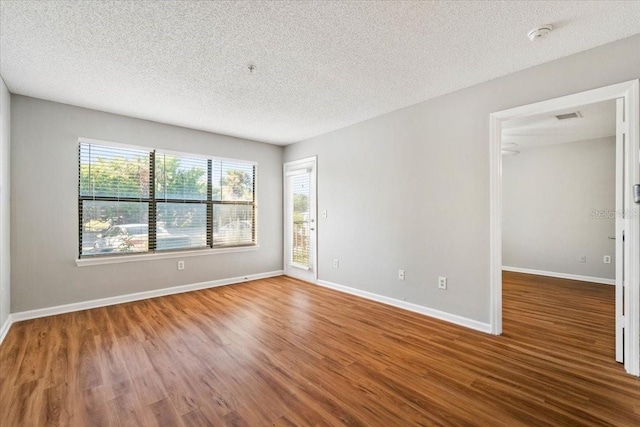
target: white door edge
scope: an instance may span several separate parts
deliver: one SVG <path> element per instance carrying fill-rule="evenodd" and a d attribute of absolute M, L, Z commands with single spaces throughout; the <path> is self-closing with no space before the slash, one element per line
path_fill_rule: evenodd
<path fill-rule="evenodd" d="M 624 190 L 625 186 L 624 165 L 625 156 L 624 149 L 624 132 L 622 126 L 624 111 L 624 99 L 616 98 L 616 169 L 615 174 L 616 188 L 615 243 L 615 326 L 616 330 L 615 343 L 615 359 L 617 362 L 624 363 L 624 326 L 621 321 L 624 311 L 623 304 L 624 298 L 623 293 L 625 253 L 624 240 L 625 219 L 622 215 L 625 209 Z"/>

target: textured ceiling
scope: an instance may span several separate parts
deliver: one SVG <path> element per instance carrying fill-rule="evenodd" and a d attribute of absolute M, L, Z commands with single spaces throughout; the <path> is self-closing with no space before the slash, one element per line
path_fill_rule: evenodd
<path fill-rule="evenodd" d="M 301 2 L 111 1 L 1 1 L 0 6 L 0 72 L 11 92 L 130 116 L 278 144 L 296 142 L 450 92 L 622 38 L 640 33 L 640 1 L 455 1 Z M 557 28 L 545 39 L 532 44 L 525 35 L 533 26 L 550 23 Z M 256 63 L 254 74 L 248 72 L 247 63 Z"/>
<path fill-rule="evenodd" d="M 614 100 L 590 104 L 576 108 L 560 110 L 546 114 L 514 119 L 504 122 L 502 133 L 505 148 L 513 150 L 529 149 L 549 145 L 582 141 L 613 136 L 616 134 L 616 104 Z M 578 111 L 582 117 L 564 120 L 559 120 L 554 116 Z M 510 146 L 511 142 L 518 146 Z"/>

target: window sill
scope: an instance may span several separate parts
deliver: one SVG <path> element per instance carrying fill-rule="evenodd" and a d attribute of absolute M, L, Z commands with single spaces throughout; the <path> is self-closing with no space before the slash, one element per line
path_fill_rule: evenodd
<path fill-rule="evenodd" d="M 81 267 L 99 265 L 114 264 L 131 262 L 148 261 L 153 261 L 158 260 L 190 257 L 212 255 L 230 253 L 247 252 L 259 250 L 259 245 L 247 246 L 223 248 L 195 250 L 174 252 L 158 253 L 131 255 L 113 256 L 90 258 L 76 259 L 76 266 Z"/>

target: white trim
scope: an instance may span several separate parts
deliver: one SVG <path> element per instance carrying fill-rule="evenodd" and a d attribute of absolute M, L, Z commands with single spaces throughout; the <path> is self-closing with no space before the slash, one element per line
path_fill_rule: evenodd
<path fill-rule="evenodd" d="M 633 191 L 633 184 L 640 183 L 640 166 L 639 162 L 640 142 L 640 80 L 633 80 L 625 92 L 625 112 L 627 127 L 626 145 L 630 154 L 626 159 L 625 170 L 627 174 L 627 181 L 628 187 L 625 199 L 627 213 L 625 231 L 625 244 L 627 248 L 625 255 L 629 261 L 625 263 L 625 294 L 624 298 L 625 304 L 625 337 L 625 367 L 628 373 L 640 377 L 640 224 L 640 206 L 634 202 Z"/>
<path fill-rule="evenodd" d="M 550 277 L 580 281 L 602 284 L 614 286 L 616 285 L 615 279 L 611 279 L 588 276 L 578 275 L 565 273 L 555 272 L 524 268 L 507 266 L 503 266 L 501 270 L 505 271 L 529 274 Z"/>
<path fill-rule="evenodd" d="M 292 267 L 297 268 L 303 270 L 310 270 L 310 267 L 303 265 L 292 262 L 287 265 L 290 267 Z"/>
<path fill-rule="evenodd" d="M 286 172 L 285 176 L 287 177 L 301 175 L 303 174 L 307 174 L 311 172 L 311 169 L 307 168 L 308 169 L 298 169 L 290 172 Z"/>
<path fill-rule="evenodd" d="M 491 333 L 491 325 L 471 319 L 445 312 L 400 300 L 361 290 L 345 286 L 322 280 L 317 280 L 316 283 L 321 286 L 374 301 L 434 318 L 465 327 L 485 333 Z"/>
<path fill-rule="evenodd" d="M 211 249 L 206 249 L 160 253 L 151 253 L 136 255 L 122 255 L 99 257 L 100 256 L 82 258 L 75 261 L 78 267 L 132 262 L 145 261 L 152 261 L 166 259 L 181 258 L 199 256 L 255 251 L 259 249 L 260 245 L 254 245 L 250 246 L 246 246 Z"/>
<path fill-rule="evenodd" d="M 640 212 L 639 205 L 633 203 L 632 186 L 640 181 L 640 167 L 638 154 L 640 150 L 640 107 L 639 80 L 629 81 L 497 112 L 490 114 L 490 269 L 490 317 L 492 333 L 498 335 L 502 333 L 502 183 L 501 126 L 502 122 L 514 118 L 546 113 L 619 98 L 625 98 L 625 113 L 628 123 L 628 136 L 625 148 L 625 168 L 626 172 L 625 183 L 625 210 L 627 214 L 625 218 L 625 257 L 632 261 L 625 264 L 625 317 L 626 323 L 624 332 L 625 346 L 625 369 L 629 374 L 640 376 L 640 262 Z"/>
<path fill-rule="evenodd" d="M 9 331 L 11 326 L 14 322 L 13 317 L 10 313 L 5 322 L 0 329 L 0 345 L 1 345 Z"/>
<path fill-rule="evenodd" d="M 548 113 L 561 109 L 568 109 L 585 105 L 614 99 L 627 96 L 629 90 L 632 90 L 634 85 L 638 85 L 638 79 L 586 91 L 535 103 L 525 105 L 492 113 L 491 116 L 501 121 L 509 120 L 515 118 Z"/>
<path fill-rule="evenodd" d="M 291 161 L 285 162 L 283 166 L 296 166 L 301 164 L 310 163 L 316 163 L 317 161 L 317 156 L 310 156 L 305 158 Z"/>
<path fill-rule="evenodd" d="M 108 306 L 142 300 L 193 291 L 261 279 L 283 275 L 283 270 L 269 272 L 249 275 L 231 278 L 178 286 L 111 297 L 45 308 L 15 313 L 12 314 L 12 322 L 15 322 L 44 317 L 89 309 Z"/>

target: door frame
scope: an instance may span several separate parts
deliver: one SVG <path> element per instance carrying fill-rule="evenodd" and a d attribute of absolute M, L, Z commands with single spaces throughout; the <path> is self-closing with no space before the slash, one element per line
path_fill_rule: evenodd
<path fill-rule="evenodd" d="M 625 324 L 624 335 L 625 344 L 624 365 L 626 372 L 640 377 L 640 212 L 639 205 L 633 202 L 633 185 L 640 182 L 640 80 L 629 81 L 501 111 L 490 113 L 490 309 L 491 334 L 502 335 L 502 169 L 501 138 L 502 122 L 510 119 L 546 113 L 619 98 L 623 98 L 626 119 L 625 130 L 627 136 L 625 147 L 625 210 L 627 214 L 625 218 L 625 248 L 626 258 L 635 262 L 626 262 L 624 268 L 626 281 L 624 291 Z"/>
<path fill-rule="evenodd" d="M 311 246 L 313 253 L 312 267 L 311 268 L 313 276 L 313 283 L 316 283 L 318 279 L 317 262 L 318 256 L 318 247 L 317 230 L 318 226 L 317 215 L 317 156 L 312 156 L 305 158 L 283 163 L 283 251 L 283 270 L 285 275 L 288 275 L 289 268 L 288 261 L 288 225 L 286 222 L 288 214 L 287 212 L 288 206 L 287 170 L 292 166 L 313 163 L 313 174 L 312 181 L 314 186 L 313 191 L 314 198 L 313 203 L 314 211 L 310 212 L 315 224 L 313 232 L 314 236 Z"/>

